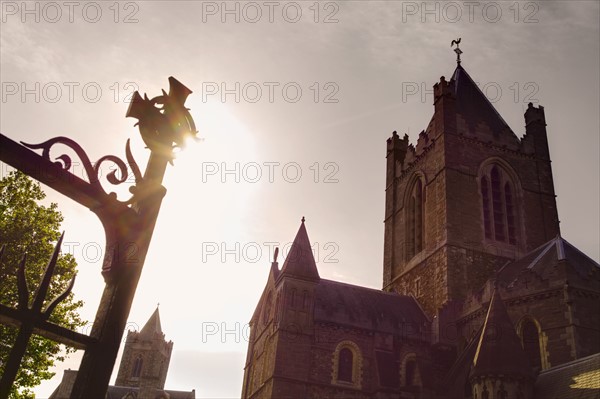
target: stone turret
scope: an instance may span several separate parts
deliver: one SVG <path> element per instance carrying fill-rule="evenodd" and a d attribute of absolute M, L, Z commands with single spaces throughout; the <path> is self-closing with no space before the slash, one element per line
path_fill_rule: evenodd
<path fill-rule="evenodd" d="M 439 82 L 434 85 L 434 109 L 435 107 L 434 120 L 435 126 L 434 128 L 437 133 L 456 133 L 456 101 L 455 82 L 453 78 L 448 82 L 443 75 Z"/>
<path fill-rule="evenodd" d="M 540 105 L 541 106 L 536 107 L 530 102 L 524 115 L 525 121 L 526 134 L 523 139 L 524 142 L 528 142 L 533 148 L 533 150 L 538 157 L 547 160 L 550 158 L 548 145 L 544 107 Z"/>

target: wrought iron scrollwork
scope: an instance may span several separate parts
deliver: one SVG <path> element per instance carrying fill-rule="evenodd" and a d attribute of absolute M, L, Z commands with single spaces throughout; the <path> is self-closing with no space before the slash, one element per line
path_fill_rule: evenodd
<path fill-rule="evenodd" d="M 185 100 L 193 92 L 174 78 L 169 76 L 170 89 L 168 94 L 163 90 L 162 95 L 149 99 L 146 94 L 142 97 L 136 90 L 126 116 L 138 119 L 136 124 L 147 147 L 152 151 L 166 156 L 171 164 L 173 159 L 173 149 L 178 147 L 183 148 L 188 138 L 196 139 L 197 130 L 189 109 L 185 107 Z M 115 200 L 117 196 L 115 192 L 106 193 L 100 182 L 100 167 L 105 162 L 112 162 L 117 168 L 106 175 L 106 181 L 115 186 L 128 181 L 130 168 L 136 184 L 128 189 L 132 195 L 127 201 L 117 201 L 128 205 L 136 201 L 136 194 L 141 191 L 137 188 L 143 181 L 142 173 L 132 154 L 130 146 L 130 140 L 127 140 L 125 151 L 127 164 L 117 156 L 111 155 L 105 155 L 93 163 L 80 145 L 72 139 L 63 136 L 50 139 L 42 143 L 36 144 L 21 142 L 23 146 L 36 150 L 41 149 L 43 158 L 58 165 L 65 171 L 69 171 L 73 163 L 71 157 L 66 154 L 61 154 L 52 160 L 50 154 L 51 148 L 57 144 L 62 144 L 74 151 L 81 161 L 86 173 L 89 183 Z"/>
<path fill-rule="evenodd" d="M 102 187 L 100 180 L 100 171 L 101 165 L 105 162 L 112 162 L 117 168 L 106 175 L 107 181 L 113 185 L 118 185 L 127 181 L 129 177 L 129 171 L 126 163 L 121 159 L 114 155 L 106 155 L 100 158 L 93 164 L 89 157 L 80 145 L 73 140 L 63 136 L 50 139 L 42 143 L 36 144 L 32 144 L 21 141 L 21 144 L 31 149 L 42 149 L 42 157 L 47 160 L 52 162 L 50 154 L 52 147 L 57 144 L 65 145 L 74 151 L 80 160 L 86 173 L 89 183 L 99 189 L 103 191 L 108 195 L 116 200 L 116 192 L 106 193 Z M 137 183 L 141 182 L 142 176 L 139 168 L 132 155 L 130 147 L 130 140 L 128 139 L 126 145 L 126 158 Z M 54 163 L 59 166 L 65 171 L 69 171 L 73 163 L 71 157 L 66 154 L 62 154 L 54 158 Z M 134 197 L 122 203 L 131 203 Z M 134 192 L 131 187 L 130 192 Z"/>

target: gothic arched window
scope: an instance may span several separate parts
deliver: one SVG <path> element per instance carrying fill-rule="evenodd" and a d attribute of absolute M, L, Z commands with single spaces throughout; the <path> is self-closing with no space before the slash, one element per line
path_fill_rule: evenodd
<path fill-rule="evenodd" d="M 342 348 L 339 353 L 338 372 L 338 380 L 340 381 L 353 382 L 353 355 L 352 351 L 348 348 Z"/>
<path fill-rule="evenodd" d="M 487 387 L 488 386 L 484 384 L 483 386 L 482 395 L 482 399 L 489 399 L 489 393 Z"/>
<path fill-rule="evenodd" d="M 517 245 L 517 226 L 516 222 L 517 214 L 515 192 L 514 185 L 509 176 L 499 165 L 492 164 L 485 169 L 483 174 L 480 180 L 484 233 L 486 239 L 507 243 L 513 245 Z"/>
<path fill-rule="evenodd" d="M 496 397 L 499 399 L 507 399 L 508 397 L 508 392 L 505 388 L 503 383 L 501 381 L 500 387 L 498 388 Z"/>
<path fill-rule="evenodd" d="M 505 209 L 503 205 L 502 191 L 501 190 L 500 173 L 497 166 L 494 166 L 491 171 L 491 181 L 492 203 L 494 230 L 495 239 L 498 241 L 505 241 L 505 225 L 504 221 L 505 217 Z"/>
<path fill-rule="evenodd" d="M 484 229 L 486 238 L 492 238 L 491 223 L 490 218 L 489 199 L 489 195 L 488 186 L 489 186 L 487 177 L 483 176 L 481 180 L 482 204 L 483 209 Z"/>
<path fill-rule="evenodd" d="M 512 190 L 511 185 L 507 182 L 504 187 L 505 201 L 506 212 L 508 235 L 509 243 L 514 245 L 516 242 L 516 236 L 515 232 L 516 228 L 515 225 L 514 206 Z"/>
<path fill-rule="evenodd" d="M 421 387 L 421 381 L 416 355 L 415 353 L 411 353 L 405 356 L 401 364 L 401 381 L 403 386 L 410 387 Z"/>
<path fill-rule="evenodd" d="M 423 187 L 421 179 L 417 179 L 412 188 L 411 194 L 408 199 L 408 205 L 406 222 L 407 244 L 407 260 L 409 260 L 423 250 L 423 239 L 424 235 L 423 224 L 423 204 L 424 200 L 423 191 Z"/>
<path fill-rule="evenodd" d="M 540 348 L 540 344 L 539 331 L 538 327 L 534 321 L 530 319 L 524 319 L 521 325 L 521 336 L 523 348 L 525 352 L 530 360 L 531 364 L 534 369 L 541 370 L 542 366 Z"/>
<path fill-rule="evenodd" d="M 143 364 L 143 360 L 141 355 L 138 355 L 134 362 L 133 368 L 132 371 L 132 377 L 134 378 L 138 378 L 140 377 Z"/>
<path fill-rule="evenodd" d="M 362 375 L 362 357 L 359 347 L 353 341 L 342 341 L 337 346 L 333 356 L 333 374 L 332 383 L 346 386 L 350 385 L 356 388 L 360 388 Z"/>

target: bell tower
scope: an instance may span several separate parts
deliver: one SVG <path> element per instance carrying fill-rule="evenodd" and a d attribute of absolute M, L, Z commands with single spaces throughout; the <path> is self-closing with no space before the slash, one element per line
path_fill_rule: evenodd
<path fill-rule="evenodd" d="M 133 331 L 128 331 L 124 350 L 115 385 L 129 387 L 139 387 L 141 392 L 144 390 L 163 390 L 165 383 L 174 342 L 165 340 L 165 335 L 162 331 L 158 306 L 144 326 L 139 332 Z"/>
<path fill-rule="evenodd" d="M 395 132 L 387 141 L 387 155 L 383 290 L 415 295 L 427 313 L 433 316 L 449 301 L 462 299 L 470 290 L 480 288 L 491 275 L 508 261 L 516 259 L 553 238 L 559 233 L 558 219 L 547 140 L 544 108 L 529 104 L 525 117 L 526 127 L 522 138 L 517 137 L 462 66 L 459 60 L 450 80 L 442 76 L 434 86 L 434 113 L 426 129 L 420 133 L 416 145 L 409 142 L 407 134 L 402 138 Z"/>

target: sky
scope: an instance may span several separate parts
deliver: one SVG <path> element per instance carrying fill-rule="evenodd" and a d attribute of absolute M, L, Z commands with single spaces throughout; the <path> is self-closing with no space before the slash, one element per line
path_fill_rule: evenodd
<path fill-rule="evenodd" d="M 310 1 L 236 2 L 167 1 L 27 2 L 2 0 L 0 34 L 0 131 L 14 140 L 37 144 L 55 136 L 69 136 L 81 145 L 93 161 L 109 153 L 125 159 L 125 141 L 130 138 L 135 159 L 144 166 L 148 155 L 133 119 L 124 117 L 134 89 L 153 97 L 168 87 L 168 76 L 174 76 L 193 91 L 187 102 L 202 139 L 180 152 L 165 174 L 165 197 L 131 311 L 127 328 L 140 329 L 159 303 L 163 330 L 174 345 L 166 389 L 195 390 L 197 398 L 240 397 L 249 321 L 266 281 L 275 245 L 280 247 L 284 259 L 304 215 L 321 277 L 376 288 L 382 285 L 385 166 L 385 140 L 395 131 L 408 134 L 413 144 L 433 113 L 432 87 L 442 75 L 450 77 L 457 63 L 449 42 L 460 37 L 463 65 L 519 138 L 524 134 L 524 112 L 529 102 L 545 107 L 550 150 L 562 236 L 597 262 L 600 256 L 599 243 L 599 131 L 599 5 L 597 1 L 492 2 Z M 62 227 L 66 232 L 63 249 L 76 256 L 79 272 L 73 293 L 86 303 L 80 312 L 85 320 L 93 320 L 104 284 L 100 272 L 104 247 L 104 232 L 94 213 L 46 187 L 49 201 L 57 202 L 66 219 Z M 56 376 L 36 389 L 38 397 L 47 398 L 60 381 L 64 368 L 77 369 L 82 355 L 79 351 L 54 368 Z M 127 187 L 103 185 L 126 200 Z M 76 162 L 72 173 L 85 177 L 81 164 Z M 105 175 L 112 170 L 107 162 L 101 169 Z M 9 169 L 4 163 L 0 172 L 5 175 Z"/>

